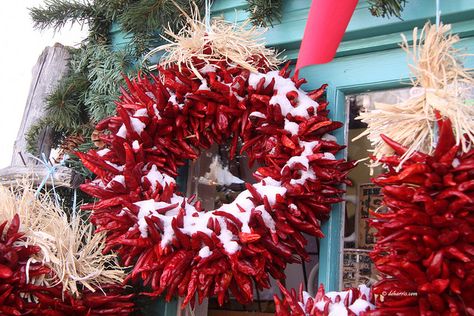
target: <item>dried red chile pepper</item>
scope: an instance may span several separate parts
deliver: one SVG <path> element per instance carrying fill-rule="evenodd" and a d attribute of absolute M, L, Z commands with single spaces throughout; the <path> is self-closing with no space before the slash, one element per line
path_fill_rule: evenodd
<path fill-rule="evenodd" d="M 374 219 L 371 224 L 377 231 L 377 242 L 371 256 L 377 268 L 382 273 L 383 279 L 372 288 L 376 294 L 395 292 L 401 294 L 384 296 L 377 301 L 378 310 L 369 315 L 474 315 L 474 186 L 474 149 L 465 154 L 461 152 L 455 142 L 451 124 L 448 120 L 440 120 L 439 140 L 433 156 L 418 153 L 405 162 L 400 171 L 396 172 L 394 168 L 399 164 L 400 157 L 406 149 L 385 137 L 387 144 L 394 148 L 397 154 L 384 160 L 391 170 L 377 177 L 373 182 L 381 187 L 384 195 L 383 204 L 388 208 L 385 213 L 373 213 Z"/>
<path fill-rule="evenodd" d="M 123 89 L 116 116 L 108 118 L 98 124 L 97 129 L 105 132 L 100 136 L 109 148 L 79 155 L 85 166 L 97 175 L 97 179 L 80 187 L 100 201 L 86 206 L 82 209 L 93 209 L 92 220 L 100 231 L 107 231 L 107 249 L 117 251 L 124 265 L 134 265 L 128 280 L 141 281 L 152 289 L 151 296 L 165 294 L 166 300 L 176 296 L 186 297 L 182 305 L 216 295 L 221 305 L 228 298 L 229 292 L 242 304 L 253 300 L 253 286 L 261 289 L 270 287 L 269 275 L 278 279 L 283 279 L 286 264 L 307 259 L 302 231 L 321 238 L 320 221 L 328 218 L 332 204 L 341 201 L 340 183 L 350 183 L 346 176 L 353 164 L 333 156 L 342 149 L 328 133 L 342 125 L 327 118 L 326 102 L 317 103 L 324 92 L 324 87 L 307 94 L 298 88 L 306 81 L 289 76 L 288 65 L 280 71 L 253 73 L 222 61 L 209 64 L 194 60 L 202 80 L 185 65 L 159 68 L 160 76 L 140 77 L 133 81 L 127 80 L 128 90 Z M 232 203 L 214 211 L 202 211 L 199 201 L 180 196 L 176 189 L 177 168 L 185 163 L 186 159 L 197 159 L 201 150 L 232 137 L 231 158 L 235 154 L 239 137 L 243 142 L 242 151 L 247 153 L 251 162 L 257 161 L 263 166 L 254 174 L 259 183 L 250 186 Z M 264 58 L 256 56 L 260 69 L 265 69 Z"/>
<path fill-rule="evenodd" d="M 53 316 L 68 315 L 80 316 L 91 315 L 128 315 L 135 310 L 131 295 L 124 294 L 122 286 L 104 286 L 103 291 L 98 290 L 94 293 L 87 289 L 83 290 L 81 298 L 75 298 L 63 291 L 60 284 L 48 286 L 44 285 L 37 285 L 32 280 L 46 277 L 54 282 L 54 276 L 51 270 L 40 262 L 29 260 L 40 251 L 39 246 L 25 245 L 23 235 L 19 230 L 20 224 L 19 216 L 15 215 L 11 222 L 6 221 L 0 224 L 0 315 L 49 315 Z"/>

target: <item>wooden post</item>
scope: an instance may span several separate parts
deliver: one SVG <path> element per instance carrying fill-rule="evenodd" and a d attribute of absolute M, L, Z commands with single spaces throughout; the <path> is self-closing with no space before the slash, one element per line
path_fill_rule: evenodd
<path fill-rule="evenodd" d="M 21 124 L 14 145 L 12 157 L 11 166 L 24 166 L 24 162 L 28 165 L 37 164 L 36 160 L 27 157 L 26 144 L 25 136 L 31 126 L 44 115 L 45 103 L 46 98 L 54 89 L 57 85 L 59 81 L 66 73 L 68 69 L 68 62 L 70 55 L 68 49 L 57 42 L 53 47 L 46 47 L 38 59 L 37 63 L 32 70 L 32 79 L 30 89 Z M 52 132 L 49 128 L 41 133 L 38 143 L 38 152 L 43 153 L 48 157 L 51 150 L 52 140 Z"/>
<path fill-rule="evenodd" d="M 7 185 L 13 185 L 25 177 L 38 186 L 46 176 L 48 172 L 47 168 L 34 159 L 30 158 L 26 150 L 26 144 L 25 135 L 36 121 L 42 118 L 44 114 L 45 104 L 46 97 L 54 90 L 61 78 L 65 75 L 68 70 L 68 61 L 70 57 L 68 49 L 62 45 L 57 43 L 52 47 L 46 47 L 38 59 L 37 63 L 32 70 L 32 79 L 29 93 L 25 107 L 21 124 L 14 145 L 11 163 L 10 167 L 5 168 L 0 170 L 0 184 Z M 38 152 L 43 153 L 48 157 L 52 148 L 52 130 L 47 128 L 38 136 Z M 58 186 L 70 186 L 71 178 L 71 170 L 67 168 L 58 166 L 54 175 L 54 183 Z M 51 179 L 48 179 L 48 184 L 51 184 Z"/>

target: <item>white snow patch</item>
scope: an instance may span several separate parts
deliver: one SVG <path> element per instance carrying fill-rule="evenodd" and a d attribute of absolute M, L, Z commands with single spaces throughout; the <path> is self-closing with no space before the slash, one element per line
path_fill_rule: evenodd
<path fill-rule="evenodd" d="M 125 187 L 125 177 L 122 175 L 117 175 L 113 177 L 109 182 L 106 187 L 106 188 L 110 188 L 113 181 L 117 182 L 121 184 Z"/>
<path fill-rule="evenodd" d="M 276 232 L 276 226 L 274 221 L 270 214 L 266 211 L 264 206 L 262 205 L 255 207 L 255 210 L 260 211 L 262 215 L 262 218 L 265 224 L 271 231 L 272 232 Z"/>
<path fill-rule="evenodd" d="M 281 185 L 281 182 L 277 181 L 270 177 L 265 177 L 262 181 L 258 183 L 253 185 L 254 187 L 262 197 L 262 198 L 266 196 L 267 197 L 270 204 L 270 205 L 274 205 L 276 202 L 276 194 L 280 194 L 283 198 L 286 192 L 286 188 Z"/>
<path fill-rule="evenodd" d="M 332 141 L 337 142 L 337 138 L 333 135 L 327 133 L 325 134 L 321 137 L 322 140 L 327 141 Z"/>
<path fill-rule="evenodd" d="M 106 160 L 104 161 L 109 165 L 113 167 L 119 171 L 123 171 L 124 169 L 124 165 L 118 165 Z"/>
<path fill-rule="evenodd" d="M 308 300 L 311 296 L 308 292 L 304 291 L 303 292 L 303 304 L 306 305 Z"/>
<path fill-rule="evenodd" d="M 301 175 L 299 179 L 292 179 L 290 180 L 290 184 L 294 185 L 295 184 L 299 184 L 303 185 L 308 179 L 316 179 L 316 175 L 313 170 L 309 169 L 311 170 L 305 171 L 300 171 L 300 175 Z"/>
<path fill-rule="evenodd" d="M 323 155 L 324 155 L 324 159 L 331 160 L 336 160 L 336 158 L 332 153 L 328 152 L 324 152 Z"/>
<path fill-rule="evenodd" d="M 176 96 L 174 93 L 170 92 L 170 99 L 169 97 L 168 101 L 175 105 L 176 105 L 180 106 L 179 105 L 177 101 Z"/>
<path fill-rule="evenodd" d="M 324 311 L 324 306 L 325 308 L 326 302 L 323 300 L 321 300 L 317 302 L 314 305 L 314 307 L 318 309 L 320 311 Z"/>
<path fill-rule="evenodd" d="M 126 139 L 126 136 L 127 130 L 125 126 L 125 124 L 122 124 L 118 131 L 116 135 L 122 138 Z"/>
<path fill-rule="evenodd" d="M 111 151 L 111 150 L 107 148 L 103 148 L 105 149 L 98 150 L 96 153 L 100 156 L 104 156 Z"/>
<path fill-rule="evenodd" d="M 166 174 L 162 173 L 157 169 L 156 165 L 152 165 L 151 169 L 150 170 L 146 176 L 142 177 L 143 182 L 143 178 L 147 178 L 150 182 L 153 190 L 156 190 L 157 184 L 158 183 L 163 187 L 172 183 L 175 183 L 175 179 Z"/>
<path fill-rule="evenodd" d="M 227 229 L 223 229 L 225 230 L 221 230 L 221 232 L 219 236 L 218 236 L 220 240 L 223 244 L 223 246 L 226 252 L 231 254 L 236 252 L 241 249 L 240 248 L 239 244 L 235 241 L 232 240 L 234 236 L 233 235 L 231 231 Z M 221 221 L 219 221 L 221 226 L 222 228 L 222 226 L 226 227 L 226 226 L 225 222 Z"/>
<path fill-rule="evenodd" d="M 212 253 L 212 252 L 208 246 L 204 246 L 206 247 L 201 248 L 199 252 L 199 256 L 202 258 L 204 258 L 209 257 Z"/>
<path fill-rule="evenodd" d="M 298 163 L 304 166 L 308 169 L 309 167 L 309 161 L 307 157 L 305 156 L 299 155 L 301 156 L 294 156 L 289 159 L 286 164 L 288 166 L 291 168 Z"/>
<path fill-rule="evenodd" d="M 297 135 L 298 134 L 299 126 L 297 123 L 289 121 L 289 120 L 285 118 L 284 129 L 288 131 L 293 135 Z"/>
<path fill-rule="evenodd" d="M 452 161 L 452 166 L 453 168 L 457 168 L 460 164 L 460 160 L 458 158 L 454 158 L 453 163 Z"/>
<path fill-rule="evenodd" d="M 135 132 L 136 132 L 140 135 L 143 130 L 145 129 L 146 125 L 141 120 L 137 118 L 131 117 L 130 120 L 130 122 Z"/>
<path fill-rule="evenodd" d="M 332 302 L 335 302 L 336 297 L 340 295 L 341 301 L 344 301 L 346 297 L 349 293 L 349 291 L 343 291 L 339 292 L 331 291 L 332 292 L 328 292 L 324 295 L 329 298 L 330 298 Z"/>
<path fill-rule="evenodd" d="M 330 304 L 329 308 L 329 312 L 328 316 L 347 316 L 348 314 L 347 310 L 342 301 L 341 302 L 334 304 Z"/>
<path fill-rule="evenodd" d="M 147 110 L 146 108 L 143 108 L 139 109 L 135 112 L 133 116 L 138 117 L 148 117 Z"/>
<path fill-rule="evenodd" d="M 207 64 L 200 69 L 199 70 L 200 73 L 205 74 L 211 72 L 215 72 L 217 67 L 216 65 L 211 64 Z"/>
<path fill-rule="evenodd" d="M 171 225 L 172 219 L 177 216 L 185 200 L 186 199 L 175 194 L 171 199 L 170 203 L 160 202 L 149 200 L 140 201 L 135 203 L 140 209 L 138 215 L 138 227 L 142 237 L 148 237 L 148 226 L 145 219 L 146 216 L 153 216 L 158 218 L 162 222 L 164 229 L 160 246 L 165 247 L 171 243 L 175 235 Z M 185 212 L 183 220 L 183 228 L 179 228 L 182 233 L 191 236 L 199 231 L 211 236 L 213 231 L 207 227 L 209 218 L 213 218 L 218 221 L 221 227 L 221 231 L 218 237 L 225 251 L 230 254 L 234 253 L 241 248 L 238 242 L 239 236 L 234 235 L 227 227 L 225 218 L 214 214 L 214 211 L 206 212 L 199 212 L 190 204 L 184 203 Z M 240 193 L 232 203 L 223 205 L 216 211 L 223 211 L 231 214 L 237 218 L 242 222 L 242 232 L 250 233 L 249 223 L 251 212 L 253 208 L 261 212 L 264 223 L 273 233 L 275 230 L 275 223 L 270 214 L 266 211 L 262 205 L 256 207 L 250 199 L 251 193 L 247 190 Z M 259 191 L 263 196 L 267 196 L 271 204 L 275 202 L 276 194 L 285 194 L 286 189 L 279 186 L 279 182 L 269 178 L 265 178 L 266 184 L 260 183 L 255 185 Z M 150 172 L 152 177 L 159 178 L 160 174 L 166 183 L 166 175 L 163 175 L 156 170 L 156 166 Z M 177 206 L 169 210 L 164 214 L 160 214 L 157 210 L 171 205 Z M 207 251 L 200 249 L 205 253 Z M 243 211 L 238 208 L 241 207 Z"/>
<path fill-rule="evenodd" d="M 158 119 L 161 119 L 160 112 L 158 109 L 156 102 L 154 105 L 153 103 L 153 107 L 155 115 Z"/>
<path fill-rule="evenodd" d="M 256 88 L 257 85 L 261 78 L 265 78 L 265 87 L 275 78 L 275 84 L 274 89 L 276 90 L 276 94 L 270 99 L 270 104 L 273 105 L 279 104 L 281 109 L 282 115 L 285 116 L 290 113 L 294 116 L 309 117 L 307 109 L 313 108 L 315 113 L 319 104 L 313 100 L 301 89 L 297 89 L 294 82 L 289 78 L 285 78 L 279 75 L 279 71 L 273 71 L 266 73 L 251 73 L 248 81 L 250 86 Z M 297 99 L 297 106 L 294 107 L 290 102 L 286 96 L 287 92 L 296 91 L 298 96 Z"/>
<path fill-rule="evenodd" d="M 201 85 L 198 88 L 198 90 L 210 90 L 209 85 L 208 87 L 207 81 L 204 77 L 201 81 Z"/>
<path fill-rule="evenodd" d="M 298 156 L 294 156 L 289 159 L 285 165 L 284 168 L 287 166 L 291 169 L 295 164 L 299 163 L 304 166 L 307 170 L 299 170 L 300 175 L 300 179 L 291 179 L 289 184 L 303 184 L 309 179 L 316 179 L 316 176 L 309 163 L 307 156 L 312 155 L 314 147 L 318 145 L 318 141 L 307 142 L 303 141 L 299 141 L 299 143 L 304 149 L 302 153 Z"/>
<path fill-rule="evenodd" d="M 134 142 L 133 140 L 132 147 L 134 150 L 138 150 L 140 146 L 138 141 L 136 139 Z"/>
<path fill-rule="evenodd" d="M 156 101 L 156 97 L 155 96 L 152 92 L 148 91 L 146 91 L 145 94 L 154 101 Z"/>
<path fill-rule="evenodd" d="M 329 301 L 329 315 L 334 316 L 339 316 L 348 315 L 348 310 L 352 311 L 355 315 L 359 315 L 366 310 L 368 306 L 370 310 L 375 310 L 375 305 L 371 304 L 370 301 L 361 298 L 365 295 L 366 299 L 370 298 L 370 289 L 365 284 L 361 284 L 359 288 L 360 293 L 358 298 L 349 306 L 344 305 L 345 298 L 348 296 L 348 302 L 352 301 L 353 291 L 354 290 L 350 290 L 338 292 L 330 292 L 326 293 L 324 297 L 320 301 L 314 302 L 313 309 L 316 309 L 323 312 L 326 305 Z M 309 298 L 311 297 L 307 292 L 303 292 L 303 309 L 304 311 Z M 337 296 L 339 296 L 340 300 L 337 304 L 335 301 Z"/>
<path fill-rule="evenodd" d="M 366 311 L 367 307 L 371 308 L 369 309 L 371 310 L 375 309 L 375 305 L 374 305 L 367 301 L 360 298 L 356 299 L 353 304 L 348 307 L 349 309 L 357 315 L 358 315 L 362 312 Z"/>
<path fill-rule="evenodd" d="M 265 114 L 264 114 L 261 112 L 255 111 L 249 114 L 249 118 L 250 116 L 262 118 L 266 118 Z"/>
<path fill-rule="evenodd" d="M 371 289 L 364 284 L 360 284 L 358 288 L 361 293 L 361 295 L 366 295 L 364 296 L 368 299 L 369 297 L 370 299 Z"/>

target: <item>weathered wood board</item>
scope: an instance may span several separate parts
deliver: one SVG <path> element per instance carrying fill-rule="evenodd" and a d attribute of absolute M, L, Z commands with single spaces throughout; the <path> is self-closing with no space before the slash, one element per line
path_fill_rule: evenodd
<path fill-rule="evenodd" d="M 0 170 L 0 184 L 7 186 L 14 186 L 18 183 L 26 179 L 35 186 L 40 185 L 43 179 L 47 178 L 46 184 L 50 187 L 53 183 L 57 187 L 70 187 L 71 184 L 72 170 L 62 166 L 58 166 L 55 171 L 52 180 L 48 175 L 48 169 L 42 165 L 29 166 L 11 166 Z"/>
<path fill-rule="evenodd" d="M 68 69 L 68 61 L 70 57 L 68 49 L 62 45 L 57 43 L 52 47 L 46 47 L 39 57 L 37 62 L 32 71 L 32 79 L 29 93 L 25 107 L 21 124 L 14 145 L 10 167 L 5 168 L 0 170 L 0 184 L 5 185 L 15 185 L 18 181 L 26 178 L 33 182 L 34 185 L 39 185 L 48 174 L 48 169 L 30 156 L 26 150 L 26 144 L 25 135 L 33 124 L 44 115 L 45 103 L 46 98 L 53 90 L 57 85 L 59 81 L 66 73 Z M 54 185 L 70 187 L 72 170 L 62 166 L 58 166 L 54 174 Z M 38 146 L 39 152 L 44 154 L 49 157 L 52 143 L 51 132 L 47 129 L 39 136 Z M 48 185 L 53 184 L 50 177 L 47 182 Z"/>
<path fill-rule="evenodd" d="M 58 82 L 67 71 L 68 67 L 68 60 L 70 56 L 68 49 L 62 45 L 57 43 L 52 47 L 46 47 L 38 59 L 37 63 L 32 70 L 32 79 L 29 93 L 25 107 L 22 120 L 14 145 L 12 157 L 11 166 L 24 166 L 24 161 L 27 165 L 38 164 L 35 160 L 28 158 L 26 151 L 26 145 L 25 136 L 31 125 L 43 116 L 45 105 L 45 99 L 53 90 L 57 86 Z M 39 145 L 39 152 L 44 153 L 48 158 L 51 148 L 51 137 L 47 130 L 40 136 Z"/>

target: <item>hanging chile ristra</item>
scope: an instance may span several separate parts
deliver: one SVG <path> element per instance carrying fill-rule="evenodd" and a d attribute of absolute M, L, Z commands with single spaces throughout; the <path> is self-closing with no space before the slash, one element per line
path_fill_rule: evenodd
<path fill-rule="evenodd" d="M 399 144 L 382 135 L 383 139 L 395 151 L 396 155 L 380 159 L 389 167 L 389 171 L 375 178 L 373 182 L 381 187 L 384 195 L 383 204 L 386 208 L 386 212 L 373 212 L 371 226 L 377 229 L 377 241 L 371 256 L 377 268 L 382 274 L 383 278 L 373 286 L 373 293 L 378 294 L 377 311 L 368 315 L 470 315 L 474 315 L 474 149 L 464 153 L 455 139 L 450 120 L 440 118 L 438 143 L 432 155 L 416 152 L 405 161 L 400 171 L 395 170 L 407 149 Z M 407 294 L 403 296 L 392 295 L 386 296 L 390 291 Z"/>

